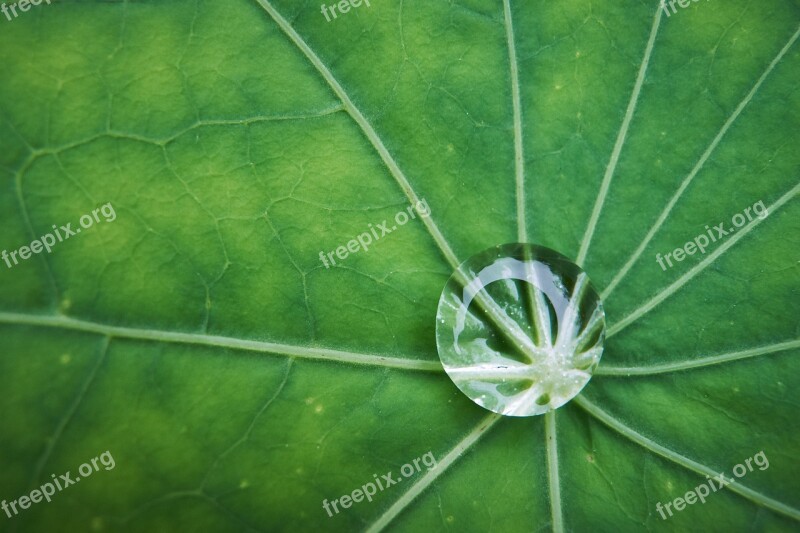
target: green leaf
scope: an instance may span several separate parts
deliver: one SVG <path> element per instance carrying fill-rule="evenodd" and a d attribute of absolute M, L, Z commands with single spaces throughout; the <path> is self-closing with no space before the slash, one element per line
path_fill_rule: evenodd
<path fill-rule="evenodd" d="M 800 93 L 798 89 L 800 8 L 794 0 L 692 2 L 667 16 L 657 0 L 629 2 L 470 0 L 448 2 L 370 1 L 328 22 L 318 6 L 286 0 L 178 1 L 164 2 L 44 2 L 0 24 L 0 250 L 14 251 L 110 202 L 116 215 L 14 266 L 0 265 L 0 500 L 13 501 L 109 450 L 115 462 L 10 518 L 0 510 L 0 531 L 318 530 L 485 531 L 576 530 L 795 530 L 800 517 L 798 406 L 800 190 Z M 502 417 L 481 409 L 460 392 L 441 369 L 435 343 L 436 302 L 455 265 L 490 247 L 521 240 L 547 246 L 576 261 L 602 294 L 609 330 L 600 366 L 580 397 L 553 412 L 530 418 Z M 664 520 L 656 510 L 719 474 L 727 476 L 761 451 L 770 463 Z M 323 505 L 429 454 L 438 462 L 329 517 Z M 753 207 L 760 202 L 769 212 L 663 270 L 656 260 Z M 341 260 L 337 248 L 424 201 L 431 209 Z M 319 259 L 332 251 L 330 269 Z"/>

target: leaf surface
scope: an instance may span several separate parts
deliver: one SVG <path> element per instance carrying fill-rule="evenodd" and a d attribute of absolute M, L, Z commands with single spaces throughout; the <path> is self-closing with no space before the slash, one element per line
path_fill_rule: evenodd
<path fill-rule="evenodd" d="M 800 208 L 800 93 L 798 89 L 800 7 L 791 0 L 701 2 L 666 16 L 656 0 L 613 3 L 529 1 L 371 2 L 327 22 L 316 5 L 279 0 L 174 2 L 93 2 L 41 4 L 0 27 L 0 248 L 11 251 L 111 201 L 117 216 L 9 269 L 0 262 L 0 458 L 0 499 L 12 501 L 109 449 L 116 463 L 10 519 L 0 513 L 0 529 L 13 531 L 314 530 L 396 529 L 401 531 L 746 530 L 792 531 L 800 518 L 797 424 Z M 601 365 L 579 399 L 546 416 L 519 419 L 493 416 L 464 397 L 440 369 L 434 335 L 437 300 L 454 265 L 493 245 L 527 240 L 556 250 L 580 263 L 602 294 L 610 328 Z M 666 503 L 762 451 L 770 463 L 664 521 L 655 506 Z M 430 452 L 438 462 L 330 518 L 322 506 Z M 759 203 L 769 212 L 665 270 L 656 260 Z M 328 269 L 319 258 L 383 223 L 397 228 Z M 396 213 L 425 200 L 431 213 L 397 225 Z"/>

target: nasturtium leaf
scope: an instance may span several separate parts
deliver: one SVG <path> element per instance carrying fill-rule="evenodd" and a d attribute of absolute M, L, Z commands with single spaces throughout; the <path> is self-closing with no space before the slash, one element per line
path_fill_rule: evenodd
<path fill-rule="evenodd" d="M 797 430 L 800 340 L 800 151 L 800 43 L 800 7 L 795 0 L 680 2 L 562 0 L 382 0 L 338 2 L 335 19 L 319 5 L 287 0 L 21 2 L 0 21 L 0 241 L 0 281 L 0 502 L 14 502 L 16 513 L 0 511 L 1 531 L 351 531 L 356 530 L 453 531 L 794 531 L 800 520 L 800 434 Z M 458 390 L 441 368 L 435 337 L 437 301 L 456 265 L 483 250 L 518 241 L 552 248 L 583 268 L 601 295 L 608 325 L 602 360 L 580 396 L 541 417 L 506 417 L 483 410 Z M 735 482 L 679 510 L 675 501 L 719 474 L 731 480 L 738 465 L 749 470 Z M 19 500 L 67 472 L 74 478 L 88 467 L 93 472 L 41 502 Z M 82 230 L 44 250 L 20 250 L 68 225 Z M 399 481 L 360 501 L 341 500 L 388 474 Z"/>

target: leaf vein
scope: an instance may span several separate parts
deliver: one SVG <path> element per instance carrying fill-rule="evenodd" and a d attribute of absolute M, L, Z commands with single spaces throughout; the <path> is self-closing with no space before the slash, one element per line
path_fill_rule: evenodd
<path fill-rule="evenodd" d="M 594 375 L 613 376 L 617 377 L 624 376 L 645 376 L 701 368 L 754 357 L 761 355 L 774 353 L 800 347 L 800 339 L 775 344 L 757 347 L 739 351 L 703 357 L 695 359 L 647 366 L 631 367 L 603 366 L 602 364 L 595 370 Z"/>
<path fill-rule="evenodd" d="M 398 165 L 371 124 L 354 103 L 342 86 L 316 54 L 290 24 L 272 5 L 269 0 L 256 0 L 288 37 L 315 67 L 341 101 L 346 110 L 361 129 L 411 203 L 417 205 L 421 200 L 403 172 Z M 432 216 L 420 217 L 423 223 L 444 256 L 453 269 L 457 268 L 460 263 L 453 251 L 433 220 Z"/>
<path fill-rule="evenodd" d="M 430 372 L 443 372 L 440 362 L 407 359 L 371 353 L 359 353 L 314 346 L 293 345 L 220 336 L 114 326 L 56 315 L 43 315 L 0 312 L 0 323 L 25 326 L 35 326 L 73 330 L 104 335 L 108 337 L 179 344 L 196 345 L 247 351 L 313 360 Z"/>
<path fill-rule="evenodd" d="M 745 236 L 765 220 L 767 218 L 758 218 L 731 237 L 716 250 L 666 288 L 609 328 L 607 338 L 610 338 L 640 318 L 679 290 Z M 800 191 L 800 183 L 798 183 L 767 209 L 768 213 L 774 216 L 774 213 Z"/>
<path fill-rule="evenodd" d="M 683 181 L 677 190 L 635 251 L 601 294 L 601 298 L 605 300 L 627 274 L 664 223 L 677 202 L 719 144 L 730 128 L 753 98 L 763 83 L 800 35 L 800 27 L 793 35 L 775 58 L 725 123 L 690 172 Z"/>
<path fill-rule="evenodd" d="M 31 489 L 35 487 L 45 466 L 65 429 L 69 425 L 95 379 L 100 368 L 106 359 L 111 338 L 107 335 L 103 340 L 98 358 L 78 392 L 77 396 L 69 406 L 56 427 L 52 436 L 50 437 L 43 453 L 36 463 L 30 482 Z"/>
<path fill-rule="evenodd" d="M 548 411 L 545 415 L 545 433 L 547 457 L 547 462 L 552 530 L 555 533 L 563 533 L 564 529 L 563 516 L 561 497 L 560 480 L 558 456 L 557 431 L 556 420 L 556 411 Z"/>
<path fill-rule="evenodd" d="M 717 476 L 721 473 L 674 451 L 633 430 L 587 399 L 583 395 L 579 395 L 573 399 L 581 408 L 607 426 L 633 442 L 641 446 L 649 451 L 700 475 Z M 747 487 L 732 479 L 730 484 L 726 485 L 727 489 L 742 496 L 756 504 L 793 519 L 800 521 L 800 510 L 794 508 Z"/>
<path fill-rule="evenodd" d="M 601 185 L 600 191 L 597 198 L 580 247 L 576 263 L 581 266 L 585 260 L 597 223 L 605 202 L 613 175 L 616 169 L 638 101 L 654 46 L 659 27 L 662 14 L 662 8 L 657 6 L 649 38 L 622 124 L 613 148 Z"/>

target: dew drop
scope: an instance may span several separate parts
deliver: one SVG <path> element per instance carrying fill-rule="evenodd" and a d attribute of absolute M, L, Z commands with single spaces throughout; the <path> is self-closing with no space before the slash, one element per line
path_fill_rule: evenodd
<path fill-rule="evenodd" d="M 485 250 L 463 263 L 447 282 L 439 301 L 436 324 L 436 336 L 439 355 L 446 372 L 458 388 L 474 402 L 490 411 L 509 416 L 534 416 L 558 408 L 576 396 L 590 380 L 602 354 L 606 327 L 602 301 L 583 270 L 563 255 L 544 247 L 528 244 L 506 244 Z"/>

